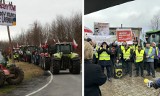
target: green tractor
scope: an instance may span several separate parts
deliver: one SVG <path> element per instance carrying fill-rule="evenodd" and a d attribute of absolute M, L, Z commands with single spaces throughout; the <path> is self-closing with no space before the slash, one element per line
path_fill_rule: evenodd
<path fill-rule="evenodd" d="M 49 50 L 51 53 L 50 52 L 51 56 L 51 62 L 50 69 L 51 73 L 55 74 L 59 74 L 60 70 L 64 70 L 69 69 L 70 73 L 75 74 L 80 74 L 80 68 L 81 64 L 80 63 L 80 59 L 78 54 L 73 52 L 72 43 L 68 42 L 66 43 L 57 43 L 53 46 L 50 46 Z"/>

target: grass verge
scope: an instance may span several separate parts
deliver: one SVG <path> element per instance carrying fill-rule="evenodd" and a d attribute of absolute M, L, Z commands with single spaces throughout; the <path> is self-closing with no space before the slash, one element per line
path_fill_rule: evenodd
<path fill-rule="evenodd" d="M 31 64 L 24 62 L 16 62 L 16 66 L 17 66 L 23 70 L 24 72 L 24 81 L 22 82 L 25 82 L 32 79 L 32 78 L 37 77 L 43 75 L 44 71 L 39 67 L 33 64 Z M 0 96 L 3 96 L 3 94 L 7 93 L 15 89 L 16 89 L 16 85 L 8 85 L 7 83 L 1 88 L 0 89 Z"/>

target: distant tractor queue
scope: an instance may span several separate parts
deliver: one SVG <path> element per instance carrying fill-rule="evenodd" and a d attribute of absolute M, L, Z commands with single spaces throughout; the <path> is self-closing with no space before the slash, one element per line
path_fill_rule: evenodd
<path fill-rule="evenodd" d="M 59 74 L 60 72 L 60 70 L 64 70 L 69 69 L 69 72 L 73 74 L 80 74 L 81 66 L 81 62 L 80 58 L 78 54 L 73 52 L 74 49 L 72 45 L 72 42 L 65 42 L 61 43 L 57 43 L 53 45 L 43 44 L 45 45 L 38 46 L 24 45 L 20 46 L 17 48 L 13 48 L 13 54 L 14 60 L 19 61 L 25 62 L 32 63 L 39 66 L 43 69 L 45 70 L 49 70 L 54 74 Z M 11 59 L 11 56 L 10 57 Z"/>

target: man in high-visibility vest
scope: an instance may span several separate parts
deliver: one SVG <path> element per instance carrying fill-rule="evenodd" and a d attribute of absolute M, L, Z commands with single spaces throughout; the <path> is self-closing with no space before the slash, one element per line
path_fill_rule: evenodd
<path fill-rule="evenodd" d="M 124 61 L 123 66 L 125 67 L 124 71 L 126 76 L 128 73 L 131 78 L 132 76 L 132 66 L 131 59 L 133 55 L 133 50 L 131 50 L 131 49 L 128 45 L 124 47 L 126 48 L 124 49 L 122 55 L 123 53 L 123 57 Z"/>
<path fill-rule="evenodd" d="M 127 42 L 123 42 L 121 46 L 120 47 L 121 51 L 120 49 L 121 53 L 123 53 L 123 51 L 125 48 L 126 45 L 127 47 Z"/>
<path fill-rule="evenodd" d="M 143 69 L 144 65 L 143 66 L 144 63 L 145 53 L 143 49 L 142 50 L 142 46 L 138 46 L 138 50 L 137 48 L 134 53 L 135 55 L 134 54 L 135 58 L 135 61 L 136 65 L 135 63 L 136 69 L 136 73 L 135 77 L 139 76 L 139 68 L 141 72 L 141 77 L 144 77 L 144 71 L 143 73 L 144 67 Z"/>
<path fill-rule="evenodd" d="M 133 41 L 133 43 L 132 47 L 133 51 L 138 50 L 138 41 Z"/>
<path fill-rule="evenodd" d="M 109 48 L 106 42 L 103 42 L 99 51 L 98 52 L 99 58 L 99 62 L 98 62 L 101 67 L 103 72 L 104 72 L 104 68 L 108 69 L 107 70 L 107 77 L 110 82 L 111 80 L 111 60 L 110 56 L 111 52 L 108 50 Z"/>
<path fill-rule="evenodd" d="M 158 63 L 158 58 L 159 60 L 158 56 L 159 52 L 159 48 L 157 46 L 156 48 L 156 43 L 154 42 L 152 42 L 152 46 L 155 50 L 154 61 L 154 69 L 157 69 Z"/>
<path fill-rule="evenodd" d="M 150 76 L 151 74 L 150 73 L 152 73 L 152 77 L 155 78 L 155 74 L 154 65 L 154 61 L 155 49 L 149 45 L 151 44 L 149 43 L 147 43 L 146 46 L 145 50 L 146 58 L 146 62 L 147 72 L 148 74 L 145 76 Z"/>
<path fill-rule="evenodd" d="M 93 43 L 93 49 L 94 47 L 93 52 L 94 50 L 93 59 L 93 64 L 98 64 L 98 59 L 99 55 L 98 57 L 98 51 L 100 47 L 95 43 L 97 42 L 92 41 Z"/>

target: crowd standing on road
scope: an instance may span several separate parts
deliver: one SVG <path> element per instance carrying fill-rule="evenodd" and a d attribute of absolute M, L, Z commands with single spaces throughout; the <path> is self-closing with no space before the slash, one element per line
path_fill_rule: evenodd
<path fill-rule="evenodd" d="M 89 38 L 87 38 L 86 41 L 90 43 L 92 45 L 93 49 L 93 61 L 92 59 L 93 64 L 97 64 L 100 65 L 103 72 L 107 72 L 105 73 L 107 76 L 107 80 L 111 81 L 111 78 L 114 77 L 115 71 L 114 73 L 115 64 L 117 64 L 120 62 L 122 63 L 123 75 L 124 76 L 129 75 L 129 77 L 133 77 L 132 76 L 133 71 L 136 71 L 135 77 L 140 76 L 144 78 L 146 76 L 150 76 L 150 74 L 153 78 L 157 77 L 155 75 L 155 68 L 156 70 L 159 66 L 158 61 L 159 63 L 159 48 L 157 47 L 155 42 L 150 43 L 146 43 L 146 45 L 147 46 L 143 47 L 140 45 L 138 45 L 138 41 L 133 41 L 133 44 L 127 44 L 127 42 L 123 42 L 122 45 L 118 45 L 118 44 L 116 41 L 110 44 L 105 43 L 107 42 L 102 42 L 102 43 L 99 47 L 96 43 L 96 42 Z M 147 74 L 144 74 L 145 69 L 147 72 Z M 106 71 L 103 70 L 106 68 Z"/>

